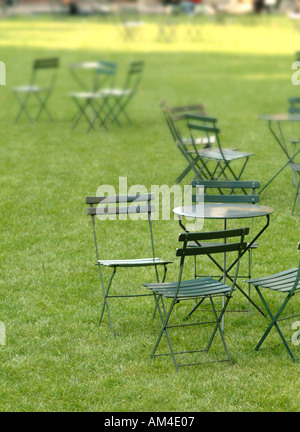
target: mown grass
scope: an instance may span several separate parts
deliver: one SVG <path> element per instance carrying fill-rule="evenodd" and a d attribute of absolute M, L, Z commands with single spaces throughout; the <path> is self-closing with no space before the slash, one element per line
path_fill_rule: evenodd
<path fill-rule="evenodd" d="M 92 18 L 56 21 L 48 18 L 33 17 L 4 20 L 0 23 L 0 60 L 7 64 L 7 87 L 0 87 L 1 159 L 1 238 L 0 319 L 6 325 L 6 345 L 0 346 L 1 362 L 1 389 L 0 410 L 8 411 L 299 411 L 299 364 L 293 364 L 281 346 L 255 354 L 254 348 L 265 327 L 265 320 L 253 309 L 250 314 L 227 314 L 226 335 L 234 365 L 222 364 L 183 369 L 176 373 L 170 358 L 149 359 L 160 322 L 151 320 L 152 302 L 132 300 L 112 307 L 113 319 L 120 336 L 112 337 L 106 317 L 103 326 L 97 327 L 102 296 L 96 268 L 91 223 L 85 213 L 84 196 L 95 194 L 99 185 L 108 184 L 118 188 L 119 177 L 127 177 L 129 185 L 170 185 L 186 165 L 172 141 L 159 108 L 159 100 L 164 96 L 171 105 L 204 102 L 208 113 L 218 116 L 224 144 L 252 151 L 257 154 L 249 163 L 244 178 L 260 180 L 263 186 L 284 161 L 283 154 L 273 140 L 264 122 L 257 119 L 259 114 L 287 111 L 287 97 L 300 93 L 291 83 L 291 65 L 300 42 L 297 30 L 283 17 L 255 19 L 243 27 L 239 21 L 222 25 L 210 21 L 202 22 L 200 41 L 188 40 L 184 25 L 179 29 L 174 44 L 157 41 L 157 28 L 154 22 L 148 22 L 135 42 L 122 41 L 115 25 Z M 83 128 L 71 131 L 71 121 L 75 108 L 67 94 L 75 87 L 68 69 L 68 63 L 102 58 L 119 62 L 120 83 L 129 61 L 144 58 L 146 65 L 142 83 L 130 110 L 134 124 L 84 134 Z M 270 226 L 261 239 L 259 247 L 255 252 L 253 274 L 261 275 L 298 265 L 296 245 L 299 240 L 299 216 L 291 216 L 293 195 L 290 172 L 286 169 L 261 196 L 261 202 L 274 208 Z M 18 107 L 11 91 L 11 86 L 27 83 L 33 58 L 59 54 L 61 64 L 57 85 L 49 106 L 55 114 L 56 122 L 52 124 L 45 119 L 34 125 L 29 124 L 25 117 L 16 125 L 14 120 Z M 146 254 L 147 224 L 141 221 L 136 239 L 130 237 L 129 229 L 137 224 L 106 222 L 99 224 L 103 234 L 112 232 L 103 248 L 116 256 L 129 256 L 137 248 Z M 154 229 L 158 255 L 175 261 L 168 271 L 168 281 L 177 276 L 178 264 L 174 256 L 179 230 L 178 221 L 154 221 Z M 115 285 L 124 292 L 154 278 L 146 271 L 119 272 Z M 233 301 L 234 306 L 246 306 L 238 292 Z M 299 135 L 297 128 L 288 126 L 286 136 Z M 184 336 L 187 345 L 195 338 L 193 333 Z M 285 325 L 287 336 L 293 334 L 290 322 Z M 216 228 L 216 224 L 206 223 L 205 228 Z M 274 297 L 271 302 L 275 308 L 279 300 Z M 261 225 L 262 221 L 255 221 L 255 229 Z M 296 297 L 294 311 L 300 306 Z M 182 342 L 182 334 L 177 334 L 178 342 Z"/>

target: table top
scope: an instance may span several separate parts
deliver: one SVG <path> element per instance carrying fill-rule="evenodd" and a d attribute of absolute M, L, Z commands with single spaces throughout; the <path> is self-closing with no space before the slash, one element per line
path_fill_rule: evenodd
<path fill-rule="evenodd" d="M 271 121 L 296 122 L 300 122 L 300 115 L 298 114 L 294 114 L 284 113 L 282 114 L 271 114 L 261 115 L 257 118 L 264 120 Z"/>
<path fill-rule="evenodd" d="M 245 204 L 223 203 L 205 203 L 202 205 L 191 205 L 174 208 L 173 211 L 174 213 L 179 216 L 199 218 L 216 219 L 230 219 L 251 218 L 265 216 L 274 213 L 274 208 L 253 204 Z"/>

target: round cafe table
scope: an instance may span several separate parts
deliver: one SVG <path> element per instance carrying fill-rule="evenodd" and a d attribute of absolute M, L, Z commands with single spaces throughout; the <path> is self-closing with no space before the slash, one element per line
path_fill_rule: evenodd
<path fill-rule="evenodd" d="M 198 205 L 190 205 L 178 207 L 173 209 L 174 214 L 178 215 L 180 226 L 187 232 L 186 228 L 182 223 L 182 217 L 210 219 L 224 219 L 224 229 L 227 230 L 227 219 L 242 219 L 262 217 L 266 217 L 266 223 L 247 245 L 246 249 L 242 253 L 241 257 L 246 253 L 268 227 L 270 222 L 270 215 L 274 212 L 273 208 L 261 205 L 251 204 L 218 203 L 217 203 L 205 203 Z M 213 258 L 214 263 L 218 265 L 219 269 L 223 271 L 224 281 L 227 276 L 232 282 L 232 279 L 229 274 L 230 269 L 237 263 L 237 258 L 227 269 L 226 264 L 226 256 L 224 253 L 224 266 L 222 269 Z M 263 312 L 244 291 L 237 283 L 236 286 L 242 293 L 259 311 L 262 315 L 266 316 Z"/>

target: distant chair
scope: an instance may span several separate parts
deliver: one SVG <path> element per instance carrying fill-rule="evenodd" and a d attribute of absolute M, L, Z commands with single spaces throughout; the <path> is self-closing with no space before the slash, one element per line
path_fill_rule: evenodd
<path fill-rule="evenodd" d="M 134 5 L 119 5 L 118 12 L 120 24 L 119 25 L 121 30 L 121 34 L 124 40 L 131 40 L 131 41 L 135 40 L 138 35 L 139 31 L 144 24 L 144 22 L 140 20 L 140 15 L 138 7 Z"/>
<path fill-rule="evenodd" d="M 173 183 L 178 184 L 192 171 L 194 174 L 195 178 L 206 178 L 205 167 L 201 158 L 195 150 L 195 144 L 197 149 L 206 148 L 209 144 L 207 140 L 202 141 L 201 137 L 193 142 L 186 129 L 187 137 L 182 134 L 182 125 L 186 128 L 186 113 L 195 113 L 205 115 L 205 106 L 202 104 L 197 104 L 177 106 L 169 108 L 165 100 L 163 98 L 160 103 L 167 125 L 172 136 L 176 146 L 187 162 L 187 166 Z"/>
<path fill-rule="evenodd" d="M 54 121 L 52 116 L 47 108 L 47 103 L 53 90 L 59 65 L 59 60 L 56 56 L 55 58 L 51 58 L 37 59 L 33 62 L 31 78 L 29 85 L 14 87 L 13 91 L 20 105 L 20 109 L 15 120 L 17 122 L 23 112 L 31 122 L 38 120 L 43 111 L 45 111 L 51 121 Z M 38 111 L 34 118 L 30 114 L 32 107 L 29 103 L 30 96 L 35 96 L 35 102 L 37 103 Z"/>
<path fill-rule="evenodd" d="M 181 12 L 180 4 L 175 4 L 171 5 L 164 6 L 164 11 L 159 17 L 157 21 L 158 29 L 158 41 L 165 42 L 174 42 L 176 39 L 176 35 L 178 23 L 178 16 Z"/>
<path fill-rule="evenodd" d="M 132 123 L 128 113 L 128 105 L 135 95 L 139 87 L 141 81 L 145 63 L 142 61 L 134 61 L 129 64 L 123 87 L 119 88 L 118 87 L 104 88 L 97 94 L 99 98 L 103 97 L 103 98 L 108 100 L 108 104 L 104 106 L 105 110 L 103 114 L 105 121 L 109 119 L 112 123 L 116 122 L 120 127 L 122 126 L 121 122 L 120 117 L 124 116 L 128 123 Z"/>
<path fill-rule="evenodd" d="M 117 69 L 117 64 L 113 62 L 100 61 L 95 73 L 96 73 L 96 77 L 94 80 L 93 89 L 88 91 L 81 91 L 71 92 L 70 96 L 76 105 L 78 109 L 73 125 L 73 129 L 76 128 L 81 119 L 85 119 L 88 124 L 86 132 L 88 132 L 92 129 L 94 129 L 97 122 L 99 123 L 99 127 L 103 126 L 107 131 L 108 129 L 106 122 L 106 116 L 102 116 L 103 110 L 108 101 L 107 100 L 109 96 L 105 97 L 100 93 L 104 86 L 108 86 L 114 87 L 115 77 Z"/>
<path fill-rule="evenodd" d="M 198 151 L 195 145 L 194 150 L 199 156 L 205 164 L 205 167 L 207 174 L 209 180 L 227 179 L 240 180 L 248 162 L 250 157 L 254 155 L 254 153 L 232 149 L 225 148 L 221 145 L 220 130 L 217 124 L 218 121 L 216 117 L 206 116 L 189 113 L 185 114 L 187 122 L 187 126 L 190 132 L 192 142 L 195 143 L 199 136 L 194 137 L 195 132 L 204 134 L 202 140 L 206 140 L 210 145 L 203 149 Z M 212 140 L 217 144 L 214 148 L 211 144 Z M 237 162 L 241 162 L 241 164 L 236 164 Z"/>

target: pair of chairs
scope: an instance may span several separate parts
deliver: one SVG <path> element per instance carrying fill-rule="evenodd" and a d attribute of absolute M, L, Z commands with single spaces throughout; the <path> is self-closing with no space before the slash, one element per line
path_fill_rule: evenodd
<path fill-rule="evenodd" d="M 141 80 L 144 67 L 144 61 L 135 61 L 130 63 L 128 69 L 123 87 L 121 88 L 115 87 L 115 80 L 117 69 L 116 63 L 110 62 L 105 62 L 101 61 L 96 71 L 98 75 L 97 85 L 90 91 L 83 91 L 71 92 L 70 96 L 77 106 L 78 111 L 73 126 L 74 130 L 82 118 L 85 119 L 88 125 L 87 132 L 98 127 L 103 127 L 108 130 L 107 122 L 117 123 L 120 128 L 122 125 L 120 117 L 124 116 L 128 123 L 132 123 L 127 111 L 128 105 L 136 93 Z"/>
<path fill-rule="evenodd" d="M 180 367 L 175 358 L 176 354 L 171 343 L 169 335 L 169 319 L 176 303 L 187 300 L 194 300 L 203 297 L 209 298 L 214 309 L 215 318 L 213 331 L 206 349 L 207 353 L 211 346 L 216 333 L 219 332 L 226 352 L 226 361 L 231 361 L 220 324 L 233 291 L 238 270 L 236 272 L 234 280 L 231 286 L 210 277 L 189 279 L 181 282 L 184 263 L 187 256 L 195 256 L 236 251 L 240 254 L 242 250 L 246 245 L 243 240 L 249 228 L 207 233 L 184 233 L 179 236 L 179 242 L 184 246 L 176 251 L 176 255 L 180 257 L 179 281 L 172 283 L 164 283 L 168 264 L 172 262 L 155 257 L 151 217 L 151 213 L 155 210 L 151 202 L 155 198 L 151 193 L 131 196 L 108 196 L 86 197 L 87 214 L 91 216 L 93 229 L 96 253 L 96 261 L 99 271 L 103 296 L 103 304 L 100 316 L 100 324 L 102 323 L 104 311 L 107 310 L 109 323 L 112 333 L 114 333 L 109 303 L 112 298 L 136 297 L 147 296 L 154 298 L 154 314 L 157 310 L 163 324 L 151 357 L 154 356 L 163 334 L 166 334 L 176 369 Z M 152 258 L 127 259 L 102 259 L 98 240 L 96 225 L 96 217 L 103 218 L 116 215 L 141 214 L 146 213 L 150 229 Z M 121 268 L 135 268 L 137 267 L 154 267 L 156 275 L 156 284 L 145 284 L 146 288 L 150 290 L 151 294 L 117 294 L 111 295 L 112 282 L 117 270 Z M 226 302 L 220 314 L 216 309 L 214 299 L 221 296 L 226 296 Z M 204 246 L 202 241 L 222 239 L 226 239 L 227 243 L 211 246 L 211 244 Z M 106 267 L 111 269 L 111 275 L 106 285 L 104 282 L 104 277 L 102 269 Z M 165 267 L 161 283 L 159 279 L 158 269 L 161 266 Z M 198 247 L 188 247 L 190 241 L 201 242 Z M 172 299 L 171 307 L 167 310 L 164 299 Z M 228 243 L 229 238 L 237 239 L 236 243 Z M 238 260 L 237 269 L 239 264 Z"/>
<path fill-rule="evenodd" d="M 33 63 L 31 77 L 29 85 L 18 86 L 13 88 L 13 91 L 20 105 L 20 109 L 15 119 L 16 123 L 24 112 L 28 119 L 32 123 L 40 118 L 41 115 L 44 111 L 52 122 L 53 118 L 47 107 L 47 104 L 53 91 L 59 66 L 59 57 L 52 58 L 36 59 Z M 38 109 L 34 116 L 33 113 L 33 107 Z M 33 97 L 36 104 L 32 105 L 31 103 Z"/>
<path fill-rule="evenodd" d="M 205 115 L 203 105 L 193 105 L 182 107 L 169 108 L 163 99 L 161 106 L 165 116 L 166 122 L 177 147 L 187 162 L 187 166 L 175 181 L 175 185 L 179 183 L 192 171 L 195 179 L 203 180 L 220 179 L 227 179 L 240 180 L 248 162 L 253 153 L 241 151 L 235 148 L 225 148 L 221 145 L 220 130 L 217 125 L 217 118 Z M 179 124 L 183 119 L 189 136 L 185 137 L 181 132 Z M 240 160 L 242 164 L 236 164 Z"/>
<path fill-rule="evenodd" d="M 163 336 L 165 336 L 169 350 L 177 370 L 182 366 L 203 363 L 198 361 L 183 363 L 178 363 L 177 356 L 192 355 L 198 355 L 199 351 L 209 352 L 216 335 L 219 334 L 226 353 L 225 359 L 218 360 L 232 362 L 227 348 L 221 323 L 237 284 L 240 259 L 247 248 L 246 236 L 249 232 L 249 228 L 241 228 L 202 233 L 195 232 L 191 233 L 185 232 L 179 235 L 180 246 L 176 251 L 176 256 L 180 258 L 180 264 L 178 279 L 174 282 L 165 282 L 167 266 L 172 262 L 155 257 L 151 218 L 151 214 L 154 210 L 151 201 L 155 198 L 150 194 L 129 196 L 86 197 L 87 209 L 87 214 L 91 216 L 96 250 L 96 261 L 99 271 L 104 301 L 101 312 L 100 319 L 100 325 L 106 308 L 112 333 L 114 333 L 109 305 L 110 299 L 120 297 L 140 297 L 148 294 L 123 294 L 111 295 L 112 282 L 117 269 L 133 267 L 154 267 L 156 274 L 156 282 L 143 284 L 149 291 L 155 302 L 154 314 L 158 310 L 161 321 L 161 329 L 152 353 L 151 358 L 157 355 L 157 350 L 162 341 Z M 115 215 L 139 214 L 140 213 L 147 214 L 150 230 L 152 258 L 112 260 L 103 259 L 98 245 L 95 222 L 97 217 L 107 217 Z M 246 281 L 254 286 L 260 297 L 272 321 L 256 349 L 259 349 L 272 327 L 276 328 L 284 342 L 289 353 L 295 361 L 291 351 L 278 326 L 278 321 L 286 305 L 300 287 L 300 264 L 298 269 L 293 269 L 266 278 L 250 279 Z M 183 280 L 185 262 L 191 258 L 235 252 L 237 254 L 235 262 L 236 268 L 230 284 L 226 284 L 222 279 L 205 275 Z M 170 332 L 174 329 L 190 327 L 194 329 L 205 324 L 212 324 L 213 328 L 206 346 L 203 350 L 196 347 L 175 351 L 171 341 Z M 173 323 L 176 305 L 188 301 L 199 304 L 208 299 L 211 305 L 214 316 L 214 321 L 198 321 L 194 319 L 188 322 Z M 260 287 L 287 294 L 287 298 L 276 314 L 272 314 L 269 305 L 262 295 Z M 104 282 L 103 268 L 109 268 L 113 271 L 106 286 Z M 223 297 L 224 301 L 221 310 L 216 309 L 215 300 Z M 158 272 L 160 266 L 164 267 L 164 274 L 160 283 Z M 224 190 L 224 183 L 217 186 L 217 190 Z M 198 332 L 194 339 L 199 340 Z M 233 187 L 228 190 L 230 196 Z"/>
<path fill-rule="evenodd" d="M 291 268 L 274 274 L 258 278 L 251 278 L 252 266 L 252 250 L 258 248 L 255 237 L 241 253 L 240 258 L 244 253 L 247 248 L 249 252 L 249 268 L 248 266 L 249 277 L 244 280 L 249 286 L 249 301 L 251 301 L 250 296 L 250 287 L 253 286 L 262 302 L 266 312 L 270 319 L 270 323 L 255 348 L 255 351 L 259 351 L 267 337 L 273 328 L 276 329 L 288 353 L 295 363 L 296 359 L 284 335 L 279 326 L 280 321 L 294 318 L 300 315 L 300 313 L 282 317 L 284 311 L 288 304 L 300 290 L 300 261 L 298 267 Z M 204 202 L 217 203 L 235 203 L 239 205 L 247 203 L 258 204 L 260 200 L 260 196 L 257 191 L 261 185 L 258 181 L 193 181 L 192 184 L 194 191 L 192 201 L 196 206 L 201 198 Z M 264 292 L 275 293 L 281 294 L 284 297 L 277 310 L 273 313 L 270 306 L 272 300 L 272 293 L 268 301 Z M 293 344 L 298 345 L 299 341 L 300 331 L 294 333 L 292 340 Z M 204 197 L 199 197 L 196 190 L 200 186 L 204 188 Z M 245 292 L 239 287 L 236 278 L 235 285 L 245 296 Z M 191 313 L 203 302 L 201 298 L 194 308 Z M 195 277 L 197 277 L 196 264 L 195 262 Z M 297 247 L 300 249 L 300 242 Z M 236 277 L 245 277 L 239 275 Z"/>

